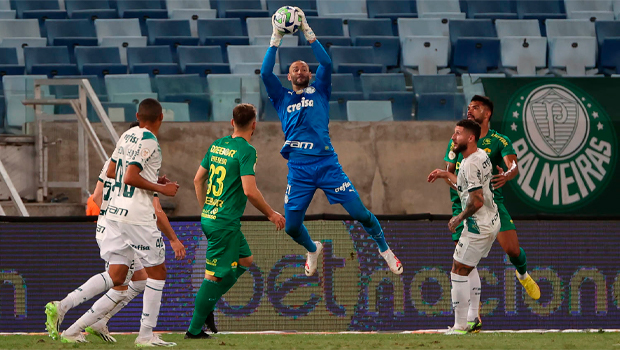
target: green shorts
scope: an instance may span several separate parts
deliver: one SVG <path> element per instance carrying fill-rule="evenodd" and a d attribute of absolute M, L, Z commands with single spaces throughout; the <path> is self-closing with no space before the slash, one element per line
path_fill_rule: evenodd
<path fill-rule="evenodd" d="M 245 258 L 253 255 L 242 232 L 238 229 L 226 229 L 216 228 L 209 226 L 202 225 L 203 232 L 207 238 L 208 244 L 206 255 L 206 264 L 205 273 L 220 278 L 222 278 L 231 272 L 236 270 L 240 258 Z"/>
<path fill-rule="evenodd" d="M 510 215 L 505 207 L 503 203 L 496 203 L 500 219 L 501 225 L 499 232 L 502 232 L 512 230 L 517 230 Z M 460 237 L 464 227 L 464 223 L 462 221 L 457 228 L 455 233 L 452 233 L 452 238 L 454 242 L 458 241 Z M 454 217 L 462 212 L 462 208 L 453 204 L 452 208 Z"/>

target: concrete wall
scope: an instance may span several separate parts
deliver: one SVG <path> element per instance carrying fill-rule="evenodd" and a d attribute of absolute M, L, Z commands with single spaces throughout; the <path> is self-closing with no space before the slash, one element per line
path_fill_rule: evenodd
<path fill-rule="evenodd" d="M 420 213 L 451 214 L 448 187 L 443 183 L 427 184 L 426 179 L 429 172 L 438 167 L 444 168 L 443 157 L 454 126 L 454 122 L 334 122 L 329 126 L 332 142 L 344 169 L 358 190 L 365 205 L 376 214 L 405 214 Z M 177 206 L 173 214 L 178 216 L 199 215 L 201 209 L 194 194 L 193 178 L 208 147 L 216 139 L 230 134 L 232 129 L 229 123 L 164 123 L 160 132 L 159 139 L 163 155 L 163 164 L 161 172 L 181 185 L 177 197 L 161 199 L 173 203 Z M 283 213 L 283 199 L 286 186 L 287 165 L 279 153 L 284 140 L 280 124 L 275 122 L 260 122 L 251 142 L 258 151 L 257 183 L 268 203 Z M 76 125 L 72 123 L 55 123 L 46 125 L 45 132 L 50 139 L 63 141 L 50 146 L 50 180 L 67 180 L 75 177 L 77 160 Z M 339 214 L 347 213 L 339 206 L 330 206 L 323 192 L 318 190 L 307 213 L 312 214 L 328 213 Z M 90 187 L 94 188 L 102 164 L 90 146 Z M 101 125 L 95 125 L 95 129 L 110 155 L 112 150 L 112 144 Z M 114 125 L 120 135 L 129 124 L 119 123 Z M 253 215 L 260 213 L 248 203 L 246 214 Z"/>

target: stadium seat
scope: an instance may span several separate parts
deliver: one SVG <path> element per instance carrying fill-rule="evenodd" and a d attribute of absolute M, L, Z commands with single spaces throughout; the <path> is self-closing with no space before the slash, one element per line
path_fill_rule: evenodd
<path fill-rule="evenodd" d="M 45 25 L 47 29 L 48 46 L 65 46 L 68 48 L 71 62 L 75 62 L 74 55 L 73 56 L 74 47 L 81 46 L 96 46 L 98 41 L 94 25 L 90 20 L 86 19 L 55 20 L 51 19 L 46 21 Z"/>
<path fill-rule="evenodd" d="M 218 16 L 220 18 L 240 18 L 241 28 L 243 35 L 248 35 L 246 24 L 246 19 L 253 17 L 261 17 L 270 18 L 270 13 L 267 11 L 262 9 L 261 0 L 216 0 Z"/>
<path fill-rule="evenodd" d="M 391 19 L 393 34 L 398 36 L 398 28 L 397 24 L 399 18 L 418 18 L 416 0 L 367 0 L 367 9 L 369 18 L 384 18 Z"/>
<path fill-rule="evenodd" d="M 336 18 L 340 19 L 363 18 L 367 18 L 366 0 L 316 0 L 317 6 L 317 10 L 319 17 Z"/>
<path fill-rule="evenodd" d="M 495 23 L 497 35 L 499 38 L 508 37 L 540 37 L 541 33 L 539 25 L 537 20 L 533 19 L 527 20 L 496 20 Z"/>
<path fill-rule="evenodd" d="M 356 38 L 360 36 L 394 36 L 391 27 L 391 23 L 389 19 L 352 19 L 348 21 L 349 36 L 353 39 L 354 44 Z"/>
<path fill-rule="evenodd" d="M 106 112 L 110 121 L 115 122 L 131 122 L 136 121 L 137 104 L 132 103 L 108 102 L 102 102 L 102 106 Z"/>
<path fill-rule="evenodd" d="M 9 0 L 3 0 L 1 1 L 0 2 L 0 19 L 15 19 L 16 17 L 16 11 L 11 8 L 11 5 Z M 1 122 L 0 120 L 0 128 L 2 128 L 3 124 L 2 120 Z M 2 103 L 3 98 L 0 98 L 0 103 Z M 1 109 L 0 112 L 2 111 Z"/>
<path fill-rule="evenodd" d="M 231 75 L 209 74 L 207 78 L 212 104 L 212 121 L 231 121 L 233 107 L 242 102 L 241 95 L 241 77 Z"/>
<path fill-rule="evenodd" d="M 329 50 L 332 59 L 333 71 L 336 73 L 352 73 L 356 76 L 358 76 L 362 73 L 385 73 L 385 66 L 376 62 L 374 55 L 374 51 L 372 47 L 350 47 L 332 46 Z"/>
<path fill-rule="evenodd" d="M 595 67 L 598 47 L 597 44 L 595 24 L 587 20 L 560 20 L 548 19 L 546 24 L 549 52 L 549 60 L 550 68 L 554 69 L 557 74 L 564 75 L 564 69 L 567 76 L 584 76 L 588 72 L 586 71 Z"/>
<path fill-rule="evenodd" d="M 248 18 L 246 22 L 249 38 L 250 45 L 253 45 L 269 47 L 271 36 L 273 29 L 271 21 L 271 18 Z M 285 47 L 298 46 L 298 34 L 293 35 L 285 35 L 282 40 L 280 47 Z"/>
<path fill-rule="evenodd" d="M 197 74 L 180 74 L 178 75 L 159 75 L 154 79 L 156 84 L 160 101 L 165 102 L 169 102 L 182 103 L 188 105 L 189 117 L 189 121 L 209 121 L 210 105 L 211 105 L 206 84 L 206 79 Z"/>
<path fill-rule="evenodd" d="M 85 18 L 93 21 L 100 18 L 117 18 L 117 13 L 115 9 L 111 8 L 110 4 L 108 0 L 65 0 L 65 5 L 69 18 L 74 19 Z"/>
<path fill-rule="evenodd" d="M 17 49 L 8 47 L 0 48 L 0 76 L 9 75 L 22 75 L 25 73 L 24 66 L 19 64 L 18 59 L 17 53 Z"/>
<path fill-rule="evenodd" d="M 615 73 L 617 70 L 616 66 L 620 61 L 615 57 L 619 57 L 617 48 L 620 44 L 620 22 L 612 21 L 597 21 L 595 25 L 597 41 L 598 41 L 599 61 L 600 68 L 605 70 L 606 73 Z"/>
<path fill-rule="evenodd" d="M 474 19 L 516 19 L 518 18 L 516 10 L 516 6 L 513 0 L 466 0 L 467 10 L 467 17 Z"/>
<path fill-rule="evenodd" d="M 359 86 L 351 73 L 343 73 L 341 74 L 332 74 L 331 80 L 332 84 L 332 92 L 361 92 L 361 86 Z M 362 76 L 366 76 L 369 74 L 362 74 Z"/>
<path fill-rule="evenodd" d="M 308 17 L 307 19 L 308 23 L 312 28 L 318 40 L 322 43 L 335 42 L 342 43 L 342 40 L 349 40 L 349 47 L 350 45 L 350 37 L 345 36 L 343 24 L 343 20 L 339 18 Z M 300 33 L 299 35 L 299 45 L 308 45 L 304 35 Z"/>
<path fill-rule="evenodd" d="M 184 74 L 199 74 L 204 77 L 209 74 L 226 74 L 230 73 L 230 69 L 229 64 L 223 62 L 222 52 L 219 46 L 200 47 L 180 46 L 177 50 L 181 72 Z"/>
<path fill-rule="evenodd" d="M 119 49 L 115 47 L 76 47 L 75 52 L 76 60 L 80 73 L 84 75 L 94 75 L 102 77 L 108 74 L 127 74 L 127 65 L 121 64 Z"/>
<path fill-rule="evenodd" d="M 147 36 L 146 19 L 151 18 L 157 18 L 164 19 L 168 18 L 167 10 L 163 8 L 161 1 L 153 0 L 116 0 L 118 13 L 120 18 L 138 18 L 140 22 L 141 36 Z"/>
<path fill-rule="evenodd" d="M 349 121 L 362 121 L 366 122 L 381 121 L 393 121 L 394 117 L 392 111 L 391 103 L 388 101 L 348 101 L 346 105 L 347 107 L 347 115 Z"/>
<path fill-rule="evenodd" d="M 162 107 L 163 121 L 168 122 L 187 122 L 192 121 L 190 118 L 189 104 L 180 102 L 161 102 Z M 204 116 L 202 120 L 193 120 L 199 122 L 203 122 L 207 121 L 208 115 L 208 110 L 204 110 L 200 112 Z"/>
<path fill-rule="evenodd" d="M 467 72 L 472 73 L 487 73 L 489 70 L 496 69 L 500 66 L 500 41 L 496 37 L 495 28 L 490 19 L 481 19 L 479 20 L 454 20 L 449 23 L 450 37 L 452 48 L 452 70 L 461 73 Z"/>
<path fill-rule="evenodd" d="M 95 21 L 96 35 L 100 42 L 101 42 L 103 38 L 118 37 L 138 37 L 142 36 L 140 29 L 140 24 L 138 19 L 99 19 Z"/>
<path fill-rule="evenodd" d="M 613 0 L 613 11 L 616 19 L 620 19 L 620 0 Z"/>
<path fill-rule="evenodd" d="M 26 19 L 33 18 L 38 20 L 40 32 L 42 36 L 46 36 L 46 29 L 44 24 L 47 19 L 67 19 L 67 12 L 60 9 L 58 0 L 19 0 L 11 3 L 15 6 L 17 17 L 21 19 Z"/>
<path fill-rule="evenodd" d="M 241 20 L 237 18 L 219 18 L 217 19 L 206 19 L 198 21 L 198 33 L 200 40 L 200 44 L 204 46 L 212 46 L 216 45 L 221 47 L 222 51 L 222 55 L 224 62 L 228 62 L 227 52 L 226 47 L 230 45 L 249 45 L 249 37 L 243 34 L 241 26 Z"/>
<path fill-rule="evenodd" d="M 563 0 L 539 0 L 535 1 L 527 0 L 516 0 L 517 12 L 519 19 L 534 19 L 539 20 L 540 31 L 543 36 L 546 36 L 546 32 L 545 21 L 548 19 L 565 19 L 566 17 Z"/>
<path fill-rule="evenodd" d="M 315 74 L 319 64 L 317 60 L 311 47 L 283 47 L 278 49 L 278 54 L 281 72 L 283 74 L 288 74 L 290 65 L 294 62 L 300 60 L 305 61 L 308 65 L 312 73 Z"/>
<path fill-rule="evenodd" d="M 199 41 L 198 37 L 192 37 L 190 25 L 188 20 L 151 19 L 147 19 L 146 24 L 148 32 L 149 45 L 170 45 L 175 52 L 177 46 L 184 45 L 198 45 Z"/>
<path fill-rule="evenodd" d="M 439 36 L 448 37 L 450 36 L 449 25 L 450 20 L 437 18 L 421 18 L 417 19 L 401 18 L 398 21 L 398 26 L 399 36 L 401 40 L 401 44 L 403 44 L 405 38 L 412 36 L 430 36 L 434 37 Z"/>
<path fill-rule="evenodd" d="M 352 19 L 348 21 L 349 34 L 355 46 L 372 46 L 375 53 L 375 58 L 377 62 L 389 67 L 397 66 L 400 49 L 400 42 L 398 37 L 393 36 L 392 25 L 390 19 Z"/>
<path fill-rule="evenodd" d="M 135 103 L 135 101 L 139 102 L 146 98 L 157 98 L 157 94 L 152 92 L 151 82 L 148 74 L 136 74 L 126 75 L 105 75 L 105 84 L 108 94 L 108 98 L 110 102 L 123 103 Z"/>
<path fill-rule="evenodd" d="M 589 19 L 593 21 L 604 20 L 614 20 L 613 4 L 612 0 L 594 0 L 596 1 L 588 0 L 565 0 L 565 7 L 568 19 Z"/>
<path fill-rule="evenodd" d="M 34 121 L 34 109 L 23 105 L 21 101 L 27 98 L 32 98 L 34 95 L 34 81 L 38 79 L 44 79 L 49 78 L 45 75 L 6 75 L 2 77 L 6 110 L 4 125 L 7 132 L 21 134 L 22 132 L 24 123 Z M 50 96 L 49 90 L 49 86 L 41 86 L 42 97 Z M 53 106 L 43 106 L 42 111 L 48 114 L 53 114 Z"/>
<path fill-rule="evenodd" d="M 211 9 L 209 1 L 201 0 L 166 0 L 166 5 L 168 12 L 168 17 L 171 19 L 180 19 L 189 20 L 192 36 L 198 37 L 197 22 L 200 19 L 212 19 L 217 17 L 217 12 L 215 9 Z"/>
<path fill-rule="evenodd" d="M 34 19 L 23 19 L 19 20 L 11 19 L 0 20 L 0 47 L 12 47 L 17 49 L 18 64 L 24 65 L 23 48 L 28 46 L 35 47 L 41 47 L 46 46 L 47 39 L 40 37 L 40 32 L 37 21 Z"/>
<path fill-rule="evenodd" d="M 267 46 L 229 46 L 227 47 L 231 73 L 236 74 L 242 73 L 256 74 L 260 74 L 260 71 L 264 57 L 268 48 Z M 277 73 L 280 69 L 280 67 L 275 67 L 278 69 L 273 73 Z M 276 56 L 276 66 L 277 66 L 277 54 Z"/>
<path fill-rule="evenodd" d="M 105 103 L 107 100 L 107 94 L 103 80 L 103 79 L 93 75 L 80 75 L 78 76 L 55 76 L 54 79 L 87 79 L 100 101 Z M 58 99 L 77 99 L 79 96 L 79 87 L 76 85 L 53 85 L 49 87 L 51 95 Z M 70 105 L 58 105 L 54 107 L 54 114 L 73 114 L 75 113 L 73 109 Z M 87 107 L 87 118 L 92 122 L 100 122 L 99 118 L 96 113 L 91 103 L 89 103 Z"/>
<path fill-rule="evenodd" d="M 266 5 L 268 13 L 271 14 L 275 13 L 278 9 L 284 6 L 291 6 L 298 7 L 303 10 L 306 16 L 318 16 L 316 0 L 266 0 Z"/>
<path fill-rule="evenodd" d="M 465 102 L 464 95 L 459 93 L 429 93 L 417 96 L 416 94 L 416 106 L 415 119 L 419 121 L 446 121 L 459 120 L 463 118 L 465 113 L 464 112 Z"/>
<path fill-rule="evenodd" d="M 131 74 L 143 73 L 147 73 L 153 77 L 154 76 L 160 74 L 177 74 L 179 69 L 178 65 L 174 62 L 171 50 L 169 46 L 150 46 L 148 47 L 131 47 L 127 49 L 127 57 L 129 68 Z"/>
<path fill-rule="evenodd" d="M 80 74 L 75 64 L 71 64 L 68 49 L 62 45 L 58 47 L 28 47 L 24 48 L 24 55 L 26 70 L 28 74 L 44 74 L 50 77 L 58 75 L 78 75 Z"/>
<path fill-rule="evenodd" d="M 465 19 L 466 14 L 461 12 L 459 0 L 417 0 L 417 9 L 418 17 L 423 18 L 437 18 L 460 19 Z"/>
<path fill-rule="evenodd" d="M 438 74 L 440 69 L 446 68 L 448 65 L 450 46 L 450 42 L 448 37 L 439 36 L 435 37 L 427 36 L 410 36 L 405 38 L 404 42 L 401 49 L 402 55 L 402 66 L 415 69 L 417 73 L 426 75 L 429 74 Z"/>
<path fill-rule="evenodd" d="M 501 61 L 504 68 L 510 72 L 515 71 L 510 75 L 525 76 L 533 76 L 537 75 L 537 70 L 547 67 L 547 38 L 543 37 L 528 37 L 508 36 L 500 39 L 501 53 Z"/>
<path fill-rule="evenodd" d="M 344 121 L 348 120 L 347 113 L 347 101 L 359 101 L 364 100 L 363 93 L 361 92 L 345 91 L 347 92 L 332 92 L 329 103 L 330 107 L 330 120 L 339 120 Z"/>
<path fill-rule="evenodd" d="M 360 76 L 363 93 L 365 99 L 374 100 L 386 100 L 392 102 L 392 110 L 395 120 L 403 121 L 410 120 L 412 116 L 414 96 L 412 92 L 407 91 L 405 83 L 405 78 L 403 74 L 397 73 L 391 73 L 387 74 L 363 74 Z"/>
<path fill-rule="evenodd" d="M 472 99 L 474 95 L 486 96 L 483 84 L 481 78 L 504 78 L 507 76 L 502 73 L 495 73 L 493 74 L 463 74 L 462 79 L 464 98 L 466 103 Z"/>
<path fill-rule="evenodd" d="M 18 64 L 25 65 L 23 52 L 23 48 L 28 47 L 45 47 L 48 39 L 42 38 L 5 38 L 0 43 L 0 47 L 13 48 L 17 49 Z"/>

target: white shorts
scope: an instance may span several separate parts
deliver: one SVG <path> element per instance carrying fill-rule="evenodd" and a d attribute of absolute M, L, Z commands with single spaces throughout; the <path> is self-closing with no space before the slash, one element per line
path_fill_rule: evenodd
<path fill-rule="evenodd" d="M 478 234 L 468 231 L 467 225 L 465 225 L 460 238 L 456 245 L 456 247 L 453 255 L 453 259 L 458 262 L 467 266 L 476 267 L 482 257 L 487 257 L 490 250 L 497 236 L 499 229 L 499 224 L 497 230 L 490 234 Z"/>
<path fill-rule="evenodd" d="M 109 220 L 107 220 L 105 232 L 104 236 L 100 244 L 100 257 L 111 264 L 123 264 L 131 267 L 131 261 L 136 258 L 140 260 L 142 266 L 147 267 L 152 267 L 164 263 L 165 259 L 165 245 L 161 233 L 155 224 L 151 225 L 135 225 Z"/>

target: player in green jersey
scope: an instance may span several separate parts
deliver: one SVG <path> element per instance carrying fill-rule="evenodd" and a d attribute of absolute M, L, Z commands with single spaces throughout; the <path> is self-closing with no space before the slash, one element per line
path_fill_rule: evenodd
<path fill-rule="evenodd" d="M 481 127 L 481 133 L 478 143 L 478 147 L 486 152 L 491 160 L 494 169 L 492 181 L 494 200 L 497 205 L 500 217 L 501 227 L 497 239 L 516 269 L 516 276 L 525 289 L 529 296 L 536 300 L 540 298 L 540 288 L 527 272 L 527 262 L 525 252 L 520 248 L 515 225 L 503 203 L 504 199 L 501 188 L 509 181 L 515 178 L 518 174 L 517 158 L 510 139 L 488 127 L 493 113 L 493 103 L 488 97 L 475 95 L 468 106 L 467 118 L 476 121 Z M 476 268 L 470 274 L 470 306 L 467 320 L 471 331 L 479 331 L 481 327 L 481 321 L 478 313 L 481 289 L 480 277 Z M 452 139 L 448 146 L 444 160 L 446 161 L 448 171 L 457 174 L 463 157 L 452 150 L 453 144 Z M 453 216 L 460 214 L 462 206 L 457 191 L 451 188 L 450 193 L 452 202 Z M 458 242 L 463 228 L 462 222 L 457 228 L 456 232 L 452 234 L 453 241 Z"/>
<path fill-rule="evenodd" d="M 285 225 L 285 218 L 269 206 L 258 189 L 255 180 L 256 150 L 249 142 L 256 127 L 256 108 L 250 104 L 239 104 L 233 110 L 233 117 L 231 121 L 234 131 L 232 135 L 216 140 L 209 148 L 196 174 L 194 181 L 197 198 L 202 208 L 201 221 L 202 229 L 208 240 L 206 259 L 205 277 L 196 297 L 193 318 L 184 338 L 189 339 L 202 339 L 210 337 L 201 329 L 208 316 L 213 310 L 217 302 L 235 283 L 240 276 L 249 268 L 253 261 L 253 257 L 247 242 L 241 231 L 241 219 L 248 200 L 272 222 L 276 225 L 276 229 L 281 230 Z"/>

